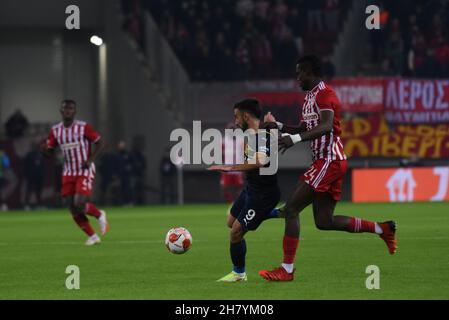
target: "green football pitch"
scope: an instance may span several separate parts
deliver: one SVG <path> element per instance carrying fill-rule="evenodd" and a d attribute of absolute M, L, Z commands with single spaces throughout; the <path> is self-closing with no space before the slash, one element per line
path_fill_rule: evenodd
<path fill-rule="evenodd" d="M 65 210 L 0 213 L 0 299 L 449 299 L 449 203 L 383 204 L 362 204 L 340 203 L 335 212 L 377 221 L 395 219 L 398 224 L 398 253 L 390 257 L 383 241 L 377 235 L 319 231 L 315 228 L 310 208 L 302 213 L 302 239 L 298 250 L 295 281 L 285 283 L 268 283 L 258 275 L 258 269 L 277 267 L 282 257 L 283 219 L 265 221 L 258 230 L 247 234 L 247 265 L 248 281 L 239 283 L 216 283 L 217 279 L 231 271 L 229 252 L 229 232 L 225 225 L 227 205 L 158 206 L 131 208 L 106 208 L 111 228 L 100 245 L 89 247 L 84 246 L 85 237 Z M 185 255 L 170 254 L 164 245 L 165 234 L 172 226 L 185 226 L 193 235 L 193 246 Z M 80 290 L 66 289 L 66 267 L 74 264 L 80 269 Z M 371 265 L 378 266 L 380 274 L 380 289 L 367 290 L 365 283 L 368 276 L 365 269 Z M 91 219 L 97 230 L 96 220 Z"/>

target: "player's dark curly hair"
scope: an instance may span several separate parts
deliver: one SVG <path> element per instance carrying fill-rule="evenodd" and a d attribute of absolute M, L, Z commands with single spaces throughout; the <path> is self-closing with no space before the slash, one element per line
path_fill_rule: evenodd
<path fill-rule="evenodd" d="M 234 105 L 234 109 L 237 109 L 243 112 L 247 112 L 249 113 L 258 119 L 262 118 L 261 117 L 262 112 L 259 103 L 260 102 L 256 99 L 248 98 L 250 99 L 245 99 L 239 102 L 238 102 Z"/>
<path fill-rule="evenodd" d="M 64 99 L 61 103 L 61 105 L 68 104 L 74 104 L 76 107 L 76 104 L 77 106 L 76 101 L 69 99 Z"/>
<path fill-rule="evenodd" d="M 322 75 L 322 63 L 319 57 L 315 55 L 305 55 L 297 60 L 297 65 L 301 65 L 310 71 L 313 75 L 317 77 L 321 77 Z"/>

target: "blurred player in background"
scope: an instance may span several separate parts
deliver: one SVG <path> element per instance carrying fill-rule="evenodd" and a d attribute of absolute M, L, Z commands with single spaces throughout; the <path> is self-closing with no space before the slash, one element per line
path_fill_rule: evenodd
<path fill-rule="evenodd" d="M 233 203 L 243 188 L 244 182 L 243 172 L 222 172 L 220 178 L 220 185 L 222 189 L 224 197 L 229 204 Z M 238 154 L 243 152 L 245 146 L 237 145 L 238 141 L 234 136 L 230 137 L 225 135 L 224 141 L 222 146 L 223 162 L 226 165 L 236 164 L 238 159 L 243 158 L 243 154 Z M 226 129 L 235 129 L 234 123 L 229 123 Z"/>
<path fill-rule="evenodd" d="M 228 165 L 217 165 L 209 167 L 208 170 L 226 172 L 231 172 L 238 171 L 246 173 L 246 182 L 245 187 L 233 205 L 228 216 L 227 225 L 231 229 L 230 236 L 230 252 L 233 265 L 233 271 L 219 280 L 219 282 L 228 282 L 247 281 L 247 276 L 245 270 L 246 244 L 244 236 L 248 230 L 255 231 L 263 221 L 272 218 L 278 218 L 279 210 L 274 210 L 280 199 L 280 192 L 276 174 L 272 175 L 260 175 L 260 168 L 268 165 L 272 141 L 270 132 L 260 138 L 258 131 L 261 127 L 260 125 L 261 111 L 258 101 L 253 99 L 247 99 L 235 104 L 234 109 L 235 125 L 243 130 L 252 129 L 254 134 L 248 138 L 259 142 L 254 150 L 248 142 L 244 147 L 244 164 Z"/>
<path fill-rule="evenodd" d="M 281 266 L 271 271 L 262 270 L 258 273 L 264 278 L 270 281 L 291 281 L 295 270 L 293 265 L 299 241 L 300 226 L 299 219 L 299 213 L 312 203 L 315 223 L 318 229 L 323 230 L 346 231 L 352 233 L 366 232 L 378 234 L 385 242 L 391 255 L 396 252 L 397 244 L 395 237 L 396 225 L 394 221 L 378 223 L 347 216 L 334 216 L 334 210 L 337 203 L 341 198 L 342 185 L 344 176 L 347 169 L 347 160 L 341 140 L 340 115 L 341 105 L 335 91 L 321 80 L 321 63 L 318 57 L 311 55 L 299 59 L 296 66 L 297 80 L 300 87 L 307 92 L 302 110 L 300 126 L 290 126 L 277 122 L 278 127 L 283 133 L 279 141 L 279 151 L 284 152 L 300 141 L 310 141 L 314 162 L 308 171 L 302 176 L 296 189 L 284 207 L 279 209 L 280 215 L 285 217 L 285 230 L 283 242 L 284 259 Z M 265 116 L 264 122 L 276 122 L 274 116 L 269 113 Z"/>
<path fill-rule="evenodd" d="M 60 111 L 62 117 L 62 121 L 52 127 L 47 140 L 41 147 L 42 153 L 47 156 L 53 156 L 56 146 L 59 146 L 63 154 L 64 160 L 64 166 L 62 180 L 62 188 L 61 195 L 65 200 L 72 215 L 74 220 L 81 229 L 87 234 L 88 238 L 85 244 L 89 246 L 97 244 L 101 242 L 100 238 L 91 226 L 86 215 L 94 216 L 98 221 L 102 235 L 106 234 L 109 228 L 105 212 L 96 208 L 89 200 L 91 195 L 95 176 L 95 161 L 104 148 L 104 145 L 99 134 L 95 131 L 91 125 L 83 121 L 75 120 L 76 108 L 76 102 L 72 100 L 63 100 Z M 95 150 L 91 152 L 91 144 L 95 144 Z"/>

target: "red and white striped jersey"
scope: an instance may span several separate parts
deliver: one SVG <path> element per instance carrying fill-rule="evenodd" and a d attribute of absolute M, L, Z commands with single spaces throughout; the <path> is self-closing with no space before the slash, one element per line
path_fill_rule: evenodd
<path fill-rule="evenodd" d="M 75 120 L 70 127 L 64 127 L 63 121 L 53 126 L 49 134 L 47 141 L 48 148 L 53 149 L 59 146 L 63 154 L 64 160 L 63 176 L 91 176 L 95 175 L 95 167 L 93 163 L 89 169 L 82 169 L 83 163 L 89 158 L 91 150 L 91 144 L 100 140 L 100 135 L 95 131 L 91 125 L 83 121 Z"/>
<path fill-rule="evenodd" d="M 302 111 L 301 121 L 305 122 L 307 131 L 309 131 L 318 125 L 321 119 L 321 111 L 326 110 L 330 110 L 334 112 L 333 123 L 333 127 L 331 132 L 316 139 L 311 141 L 311 147 L 314 161 L 319 159 L 340 160 L 345 160 L 347 159 L 343 149 L 343 145 L 340 137 L 341 133 L 340 120 L 340 116 L 341 104 L 334 90 L 322 81 L 306 94 L 305 100 Z"/>

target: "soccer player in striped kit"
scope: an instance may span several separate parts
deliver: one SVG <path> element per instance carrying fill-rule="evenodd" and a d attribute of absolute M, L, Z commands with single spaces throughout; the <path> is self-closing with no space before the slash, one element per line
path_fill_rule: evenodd
<path fill-rule="evenodd" d="M 76 108 L 76 102 L 72 100 L 63 100 L 60 111 L 62 117 L 62 121 L 52 127 L 47 140 L 41 147 L 42 153 L 47 156 L 52 156 L 57 146 L 59 146 L 63 154 L 64 160 L 61 195 L 65 200 L 76 224 L 87 234 L 88 238 L 85 244 L 89 246 L 97 244 L 101 242 L 100 238 L 95 232 L 89 222 L 87 215 L 94 216 L 98 221 L 102 236 L 106 234 L 109 228 L 105 212 L 96 208 L 94 204 L 89 201 L 92 191 L 95 175 L 95 167 L 94 162 L 105 147 L 99 134 L 95 131 L 91 125 L 83 121 L 75 120 Z M 91 152 L 91 144 L 95 144 L 95 150 Z"/>
<path fill-rule="evenodd" d="M 311 147 L 314 163 L 301 178 L 296 189 L 284 207 L 279 209 L 280 215 L 285 217 L 285 229 L 283 241 L 283 250 L 284 256 L 282 265 L 274 270 L 262 270 L 258 273 L 268 281 L 292 281 L 295 269 L 293 265 L 299 241 L 300 226 L 299 221 L 299 213 L 312 203 L 315 223 L 318 229 L 323 230 L 346 231 L 352 233 L 367 232 L 377 234 L 385 241 L 390 254 L 396 253 L 397 243 L 395 237 L 396 225 L 394 221 L 379 223 L 363 220 L 359 218 L 338 215 L 334 215 L 335 206 L 340 199 L 343 180 L 348 165 L 341 140 L 340 115 L 341 105 L 335 91 L 321 80 L 321 62 L 316 56 L 310 55 L 299 59 L 296 66 L 297 80 L 300 87 L 307 92 L 302 110 L 300 126 L 288 126 L 276 121 L 273 115 L 269 112 L 265 117 L 264 122 L 276 122 L 279 130 L 283 133 L 279 143 L 279 149 L 282 153 L 300 141 L 308 141 Z"/>

